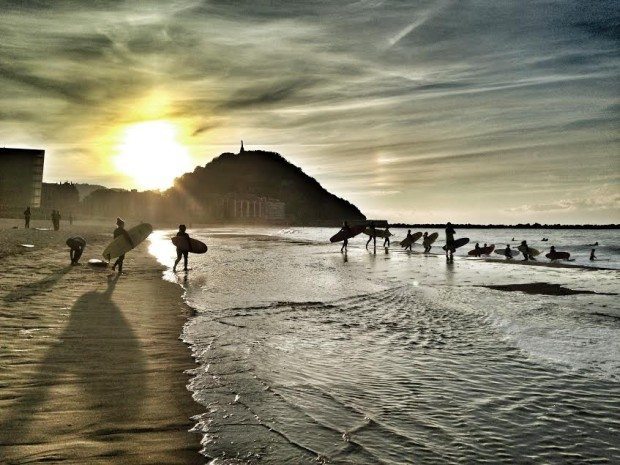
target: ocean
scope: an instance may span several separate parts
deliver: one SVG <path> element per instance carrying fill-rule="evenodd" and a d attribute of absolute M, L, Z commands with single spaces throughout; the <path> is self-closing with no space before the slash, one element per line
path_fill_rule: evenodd
<path fill-rule="evenodd" d="M 196 310 L 180 337 L 189 344 L 197 364 L 188 387 L 205 412 L 195 418 L 197 431 L 202 434 L 203 453 L 214 463 L 314 464 L 559 463 L 620 463 L 620 306 L 618 302 L 620 258 L 618 230 L 457 230 L 457 237 L 470 237 L 472 244 L 459 249 L 452 264 L 440 253 L 444 233 L 426 256 L 419 245 L 405 253 L 398 244 L 407 231 L 395 229 L 391 249 L 365 250 L 366 235 L 351 239 L 348 254 L 340 254 L 340 244 L 330 244 L 328 238 L 337 231 L 323 228 L 223 227 L 188 231 L 209 245 L 207 254 L 190 256 L 190 273 L 171 273 L 175 252 L 170 240 L 175 231 L 158 231 L 151 236 L 150 252 L 168 268 L 163 277 L 184 287 L 186 302 Z M 501 259 L 492 262 L 465 256 L 476 242 L 516 247 L 521 239 L 544 251 L 536 262 L 545 263 L 549 245 L 571 253 L 573 267 L 526 266 Z M 595 293 L 560 296 L 493 290 L 484 286 L 547 283 Z M 590 245 L 596 241 L 598 262 L 589 261 Z"/>

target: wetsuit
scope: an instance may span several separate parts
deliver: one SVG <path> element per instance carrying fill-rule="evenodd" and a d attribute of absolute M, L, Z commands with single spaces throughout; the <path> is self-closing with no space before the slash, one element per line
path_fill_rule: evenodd
<path fill-rule="evenodd" d="M 114 230 L 113 237 L 116 238 L 120 236 L 124 236 L 132 247 L 134 246 L 131 238 L 127 232 L 123 227 L 119 226 Z M 124 259 L 126 254 L 121 254 L 117 259 L 112 267 L 113 271 L 118 265 L 119 271 L 121 274 Z"/>
<path fill-rule="evenodd" d="M 184 260 L 184 271 L 188 271 L 188 258 L 189 250 L 185 251 L 180 250 L 177 246 L 176 253 L 177 251 L 177 258 L 173 267 L 173 270 L 176 270 L 177 265 L 182 257 Z M 178 237 L 186 237 L 189 249 L 191 249 L 191 245 L 190 238 L 189 234 L 185 232 L 180 231 L 175 235 Z"/>

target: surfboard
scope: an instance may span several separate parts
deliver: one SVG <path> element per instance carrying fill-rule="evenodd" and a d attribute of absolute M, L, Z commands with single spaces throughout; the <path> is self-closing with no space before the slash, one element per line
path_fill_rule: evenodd
<path fill-rule="evenodd" d="M 181 251 L 187 251 L 192 253 L 201 254 L 206 253 L 208 249 L 206 244 L 194 238 L 190 238 L 189 245 L 186 237 L 182 236 L 176 236 L 171 239 L 173 244 Z"/>
<path fill-rule="evenodd" d="M 342 229 L 337 233 L 330 238 L 330 242 L 334 243 L 335 242 L 339 242 L 353 237 L 363 232 L 366 227 L 365 225 L 355 225 L 350 227 L 348 232 Z"/>
<path fill-rule="evenodd" d="M 108 266 L 108 263 L 109 262 L 98 259 L 92 259 L 88 260 L 88 265 L 95 267 L 104 267 L 104 268 Z"/>
<path fill-rule="evenodd" d="M 145 240 L 150 235 L 153 230 L 152 226 L 147 223 L 143 223 L 128 230 L 127 231 L 133 242 L 133 247 L 123 235 L 119 236 L 112 241 L 105 249 L 101 255 L 108 261 L 121 255 L 131 250 Z"/>
<path fill-rule="evenodd" d="M 376 227 L 374 236 L 377 237 L 384 238 L 392 236 L 391 232 L 387 230 L 377 229 Z M 363 231 L 367 236 L 372 236 L 371 229 L 372 228 L 367 228 Z"/>
<path fill-rule="evenodd" d="M 480 255 L 488 255 L 492 253 L 495 248 L 495 244 L 493 244 L 486 247 L 481 247 L 479 250 Z M 467 253 L 470 256 L 476 256 L 476 251 L 477 250 L 473 249 Z"/>
<path fill-rule="evenodd" d="M 554 253 L 550 252 L 545 255 L 545 257 L 550 259 L 553 260 L 568 260 L 570 257 L 570 253 L 566 252 L 555 251 Z"/>
<path fill-rule="evenodd" d="M 32 244 L 20 244 L 21 247 L 28 248 L 33 248 L 36 247 Z"/>
<path fill-rule="evenodd" d="M 457 249 L 469 243 L 469 238 L 460 238 L 455 240 L 453 245 L 455 249 Z M 447 250 L 447 245 L 444 245 L 442 248 L 444 251 Z"/>
<path fill-rule="evenodd" d="M 529 247 L 529 252 L 531 256 L 536 256 L 540 255 L 541 252 L 535 248 Z M 524 246 L 520 245 L 517 249 L 523 253 L 524 249 L 525 250 Z"/>
<path fill-rule="evenodd" d="M 439 235 L 435 232 L 427 236 L 427 238 L 423 240 L 423 244 L 426 248 L 427 247 L 431 245 L 435 242 Z"/>
<path fill-rule="evenodd" d="M 495 250 L 494 253 L 500 255 L 505 256 L 507 259 L 505 249 L 501 249 L 499 250 Z M 511 250 L 512 258 L 514 258 L 519 255 L 520 255 L 520 252 L 518 250 L 514 249 L 509 249 Z"/>
<path fill-rule="evenodd" d="M 417 232 L 413 234 L 412 234 L 411 238 L 406 238 L 399 243 L 403 247 L 407 247 L 411 245 L 421 238 L 423 234 L 422 232 Z"/>
<path fill-rule="evenodd" d="M 71 237 L 66 240 L 66 245 L 71 248 L 81 247 L 85 247 L 86 243 L 85 239 L 79 236 L 74 236 L 76 237 Z"/>

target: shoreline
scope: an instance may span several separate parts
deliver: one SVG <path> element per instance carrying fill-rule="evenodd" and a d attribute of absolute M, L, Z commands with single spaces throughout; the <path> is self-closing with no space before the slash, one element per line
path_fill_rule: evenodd
<path fill-rule="evenodd" d="M 28 461 L 55 461 L 70 464 L 202 464 L 207 460 L 199 454 L 201 435 L 190 431 L 195 426 L 190 417 L 203 412 L 186 387 L 190 380 L 188 372 L 196 367 L 189 348 L 180 338 L 182 328 L 193 311 L 182 301 L 182 288 L 161 278 L 163 267 L 147 252 L 147 241 L 128 254 L 125 263 L 126 274 L 117 279 L 111 277 L 109 268 L 97 269 L 86 265 L 89 258 L 98 257 L 111 235 L 112 227 L 100 225 L 84 227 L 74 224 L 73 229 L 19 233 L 40 235 L 41 247 L 4 256 L 5 262 L 0 290 L 0 438 L 0 462 L 10 464 Z M 84 230 L 90 239 L 79 266 L 69 267 L 68 251 L 63 241 L 74 231 Z M 3 229 L 0 239 L 4 244 L 8 235 Z"/>

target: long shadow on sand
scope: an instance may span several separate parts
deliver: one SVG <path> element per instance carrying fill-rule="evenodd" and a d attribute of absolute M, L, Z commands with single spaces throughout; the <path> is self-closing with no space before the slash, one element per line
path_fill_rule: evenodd
<path fill-rule="evenodd" d="M 5 303 L 27 300 L 36 295 L 44 292 L 50 289 L 65 275 L 74 267 L 71 266 L 67 266 L 38 281 L 28 283 L 18 286 L 11 292 L 5 295 L 3 299 Z"/>
<path fill-rule="evenodd" d="M 140 412 L 141 395 L 144 391 L 146 359 L 129 324 L 111 298 L 118 278 L 109 280 L 107 289 L 103 292 L 91 291 L 81 296 L 72 307 L 68 324 L 57 343 L 51 347 L 25 388 L 17 390 L 20 397 L 10 408 L 0 414 L 0 445 L 36 444 L 37 426 L 39 422 L 47 426 L 54 425 L 52 417 L 58 411 L 65 420 L 68 414 L 71 425 L 60 424 L 58 434 L 80 431 L 87 438 L 105 441 L 110 434 L 132 428 L 132 422 Z M 3 463 L 4 447 L 0 447 L 0 462 Z M 53 399 L 50 393 L 52 386 L 55 392 Z M 56 432 L 45 431 L 53 437 Z M 56 449 L 62 448 L 61 444 L 55 444 Z"/>

